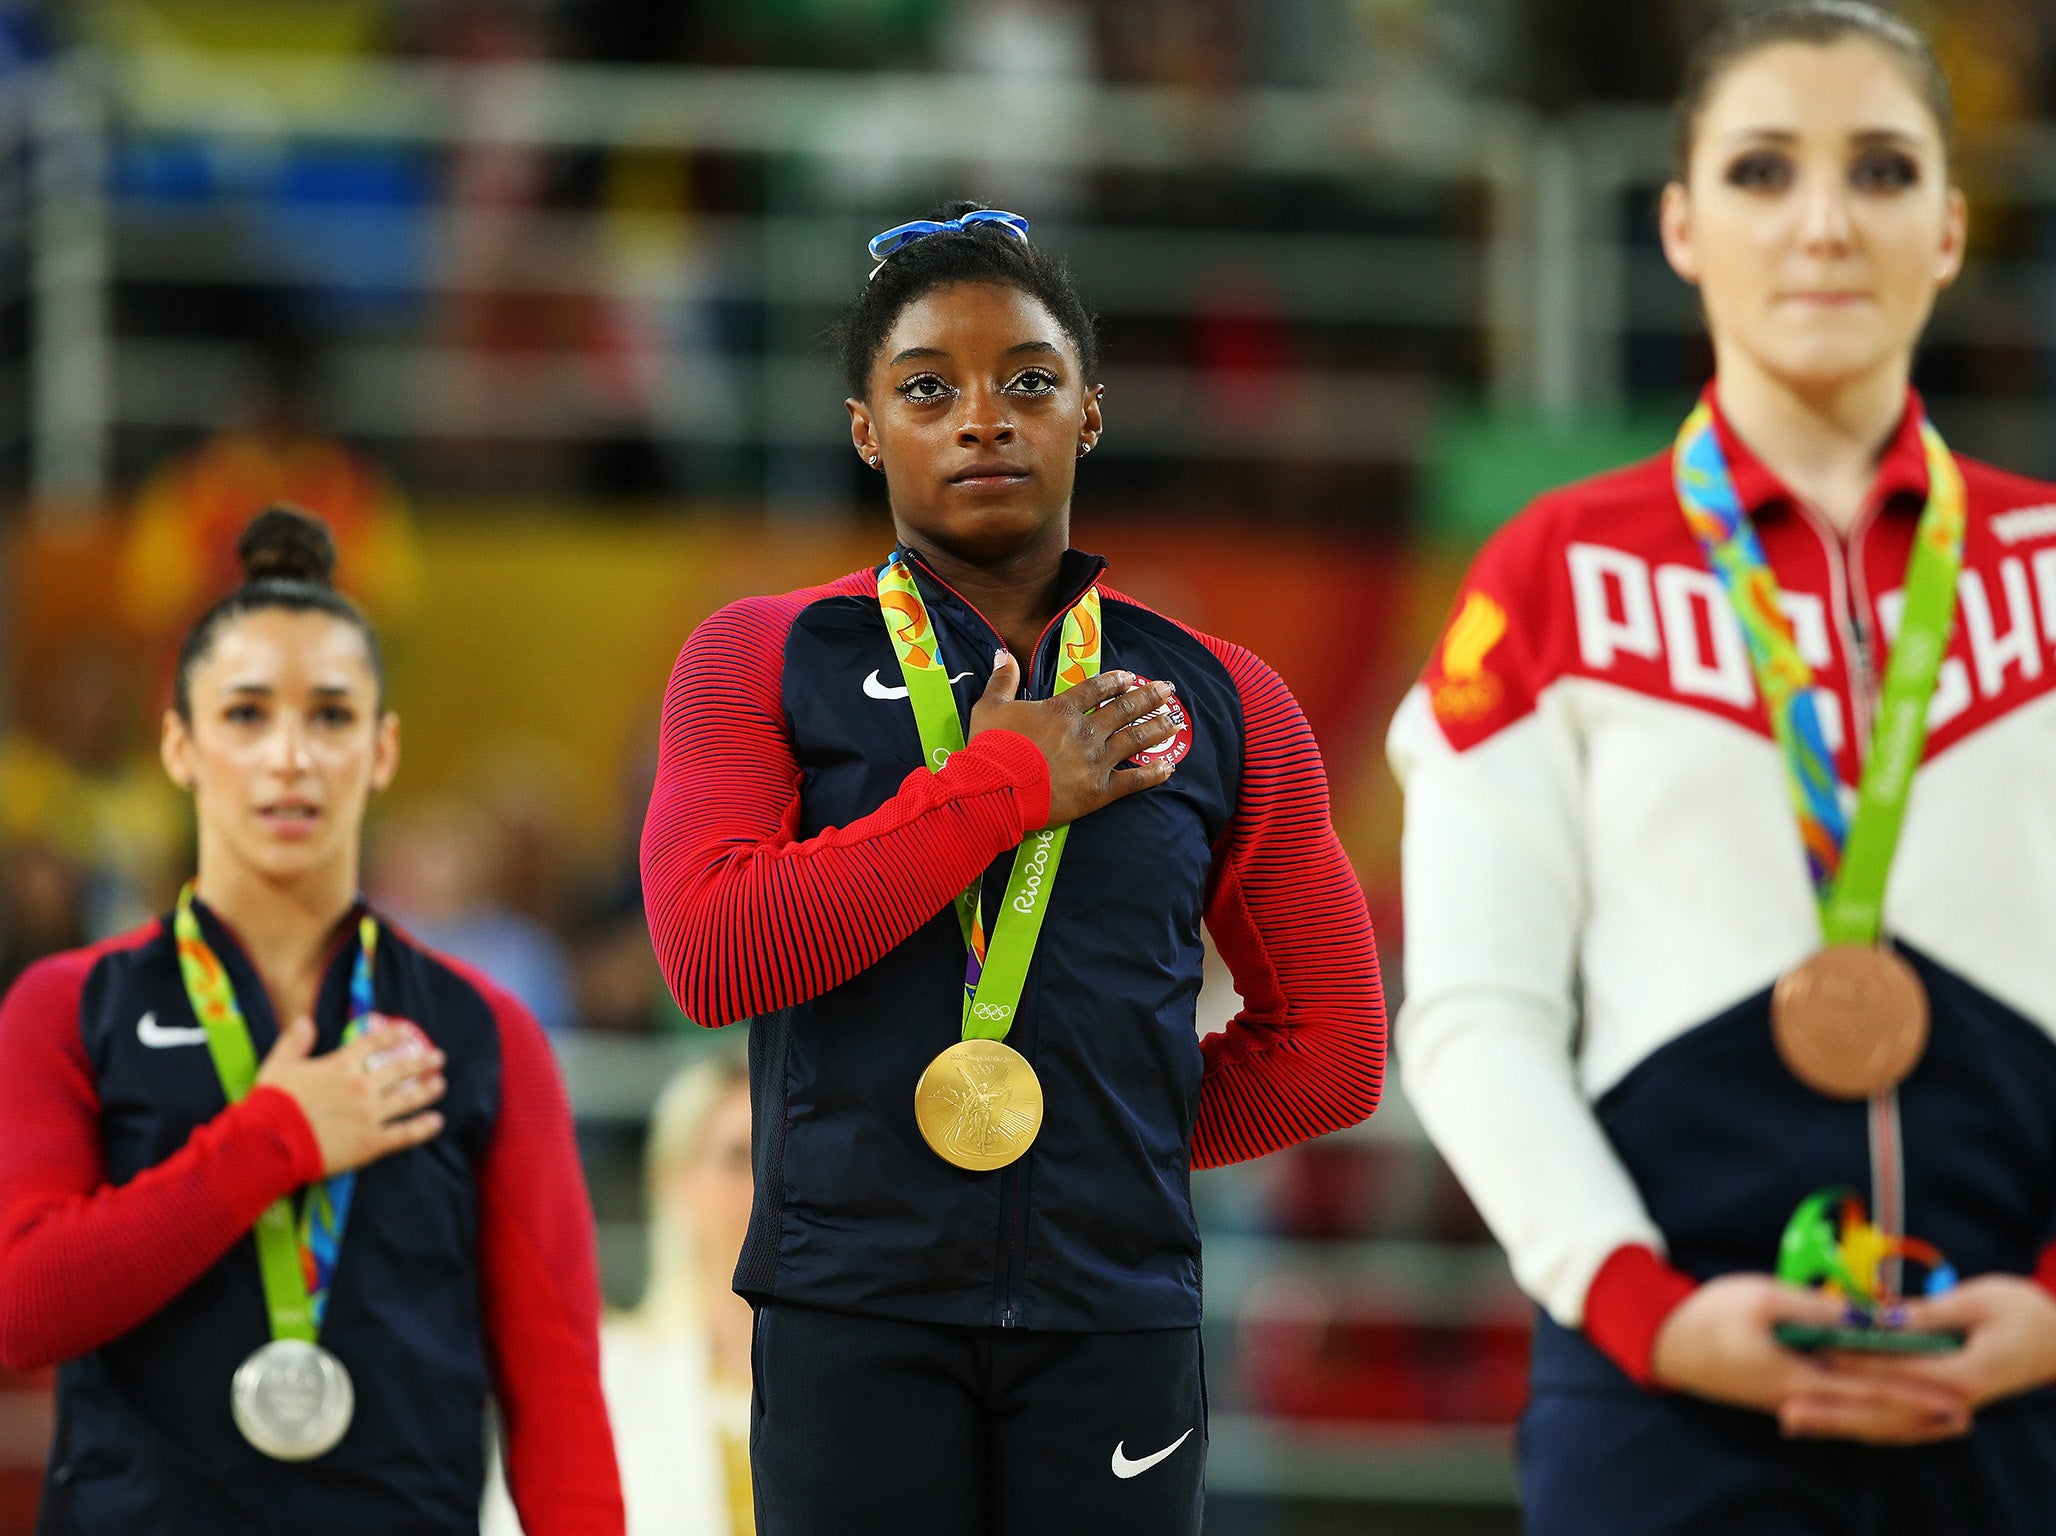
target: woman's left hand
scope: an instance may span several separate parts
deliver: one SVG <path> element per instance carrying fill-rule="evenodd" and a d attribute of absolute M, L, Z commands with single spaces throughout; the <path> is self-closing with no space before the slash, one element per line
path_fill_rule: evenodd
<path fill-rule="evenodd" d="M 1969 1280 L 1939 1297 L 1905 1302 L 1905 1328 L 1922 1332 L 1963 1332 L 1966 1341 L 1960 1350 L 1921 1356 L 1887 1356 L 1853 1352 L 1837 1355 L 1837 1368 L 1925 1381 L 1959 1390 L 1974 1408 L 2056 1381 L 2056 1297 L 2029 1279 L 2009 1274 L 1987 1274 Z"/>

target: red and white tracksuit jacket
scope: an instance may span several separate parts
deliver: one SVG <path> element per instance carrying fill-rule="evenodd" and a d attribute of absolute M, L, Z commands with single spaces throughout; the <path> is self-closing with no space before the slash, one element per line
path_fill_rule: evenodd
<path fill-rule="evenodd" d="M 1667 454 L 1541 497 L 1489 543 L 1465 580 L 1443 639 L 1391 726 L 1389 754 L 1408 795 L 1404 844 L 1406 996 L 1395 1036 L 1406 1091 L 1538 1302 L 1642 1381 L 1657 1326 L 1698 1280 L 1735 1269 L 1771 1270 L 1781 1225 L 1809 1191 L 1852 1183 L 1908 1231 L 1940 1243 L 1962 1271 L 2037 1271 L 2056 1220 L 2056 583 L 2056 488 L 1960 458 L 1970 511 L 1957 616 L 1885 901 L 1886 938 L 1914 959 L 1935 1007 L 1929 1052 L 1887 1113 L 1818 1098 L 1784 1072 L 1768 1039 L 1768 988 L 1822 942 L 1817 908 L 1783 774 L 1736 619 L 1678 509 Z M 1724 446 L 1820 691 L 1845 793 L 1853 797 L 1927 479 L 1912 396 L 1867 506 L 1846 539 L 1783 487 L 1720 422 Z"/>

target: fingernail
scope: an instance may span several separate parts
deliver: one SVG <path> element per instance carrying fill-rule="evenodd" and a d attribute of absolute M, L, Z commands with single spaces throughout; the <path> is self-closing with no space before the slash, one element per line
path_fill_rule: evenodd
<path fill-rule="evenodd" d="M 993 662 L 994 667 L 996 668 L 1003 664 L 1008 654 L 1004 646 L 1002 646 L 995 651 Z"/>

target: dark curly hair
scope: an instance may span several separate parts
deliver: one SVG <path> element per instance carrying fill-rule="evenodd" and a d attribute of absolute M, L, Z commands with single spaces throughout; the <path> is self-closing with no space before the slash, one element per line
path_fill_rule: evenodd
<path fill-rule="evenodd" d="M 178 652 L 174 681 L 174 706 L 181 717 L 191 720 L 189 673 L 208 654 L 221 628 L 242 616 L 267 608 L 328 613 L 355 626 L 363 636 L 382 701 L 384 685 L 382 656 L 376 633 L 361 611 L 332 584 L 337 551 L 327 525 L 301 509 L 278 504 L 259 513 L 238 537 L 237 553 L 245 574 L 244 582 L 215 603 L 194 622 Z"/>
<path fill-rule="evenodd" d="M 1098 382 L 1099 354 L 1095 321 L 1062 259 L 986 222 L 961 230 L 930 235 L 904 246 L 887 257 L 843 316 L 834 334 L 849 393 L 861 399 L 866 393 L 870 366 L 904 308 L 937 288 L 960 282 L 999 283 L 1019 290 L 1040 302 L 1076 347 L 1086 382 Z M 927 216 L 939 222 L 955 219 L 986 205 L 958 200 Z"/>
<path fill-rule="evenodd" d="M 1681 181 L 1687 177 L 1699 119 L 1720 80 L 1739 62 L 1764 48 L 1783 43 L 1800 43 L 1824 48 L 1854 37 L 1872 43 L 1889 54 L 1933 114 L 1946 151 L 1953 129 L 1953 104 L 1949 82 L 1928 39 L 1914 26 L 1867 0 L 1783 0 L 1761 8 L 1740 11 L 1705 35 L 1689 55 L 1673 110 L 1674 176 Z"/>

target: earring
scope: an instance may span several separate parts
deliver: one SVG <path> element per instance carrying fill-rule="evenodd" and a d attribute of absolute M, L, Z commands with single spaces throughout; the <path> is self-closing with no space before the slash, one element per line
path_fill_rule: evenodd
<path fill-rule="evenodd" d="M 1082 441 L 1079 447 L 1078 456 L 1082 458 L 1092 451 L 1094 444 L 1089 441 Z"/>
<path fill-rule="evenodd" d="M 879 456 L 875 455 L 870 455 L 867 461 L 870 467 L 875 470 L 879 469 L 881 465 L 881 460 Z"/>

